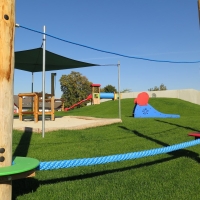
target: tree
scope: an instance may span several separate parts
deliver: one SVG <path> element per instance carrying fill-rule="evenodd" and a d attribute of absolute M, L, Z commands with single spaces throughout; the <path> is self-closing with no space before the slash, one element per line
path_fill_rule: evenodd
<path fill-rule="evenodd" d="M 158 87 L 156 86 L 153 88 L 148 89 L 148 91 L 160 91 L 167 90 L 167 88 L 163 83 Z"/>
<path fill-rule="evenodd" d="M 167 90 L 166 86 L 163 84 L 161 84 L 160 87 L 160 91 L 165 90 Z"/>
<path fill-rule="evenodd" d="M 127 88 L 125 89 L 124 89 L 120 92 L 123 93 L 128 93 L 132 91 L 132 90 Z"/>
<path fill-rule="evenodd" d="M 103 88 L 103 89 L 105 93 L 112 93 L 117 92 L 117 90 L 114 86 L 110 85 L 108 85 Z"/>
<path fill-rule="evenodd" d="M 62 97 L 65 101 L 65 107 L 69 107 L 74 104 L 84 99 L 91 93 L 91 89 L 90 85 L 92 84 L 87 78 L 80 73 L 78 72 L 73 71 L 68 75 L 62 75 L 62 77 L 60 79 L 61 91 L 63 92 Z M 86 101 L 85 103 L 80 104 L 81 108 L 82 107 L 86 105 Z"/>
<path fill-rule="evenodd" d="M 104 88 L 100 88 L 100 92 L 103 92 L 101 93 L 105 92 Z"/>

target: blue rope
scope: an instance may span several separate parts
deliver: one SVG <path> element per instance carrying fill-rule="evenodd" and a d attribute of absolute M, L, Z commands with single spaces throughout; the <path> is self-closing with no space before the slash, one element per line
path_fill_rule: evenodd
<path fill-rule="evenodd" d="M 88 46 L 81 44 L 70 41 L 63 39 L 60 38 L 49 34 L 45 33 L 29 28 L 19 25 L 17 26 L 28 30 L 31 31 L 42 34 L 46 34 L 45 35 L 55 39 L 75 45 L 79 46 L 93 50 L 101 52 L 110 54 L 119 56 L 127 58 L 137 59 L 146 61 L 159 62 L 167 63 L 184 64 L 191 64 L 200 63 L 200 61 L 196 60 L 198 61 L 178 61 L 162 60 L 158 60 L 146 58 L 133 56 L 130 56 L 117 53 L 104 50 L 102 50 Z"/>
<path fill-rule="evenodd" d="M 150 150 L 146 150 L 138 152 L 135 152 L 123 154 L 105 156 L 101 157 L 91 158 L 75 159 L 71 160 L 53 161 L 41 162 L 38 168 L 38 170 L 49 170 L 67 168 L 95 165 L 122 161 L 134 159 L 151 156 L 166 153 L 189 147 L 199 144 L 200 144 L 200 139 L 199 139 L 191 141 L 165 147 L 152 149 Z"/>

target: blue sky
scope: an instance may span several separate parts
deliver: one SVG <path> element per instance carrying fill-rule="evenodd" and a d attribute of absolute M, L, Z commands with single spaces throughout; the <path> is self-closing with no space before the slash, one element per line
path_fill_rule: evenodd
<path fill-rule="evenodd" d="M 159 60 L 186 61 L 195 61 L 200 60 L 200 32 L 198 18 L 197 0 L 108 0 L 65 0 L 53 1 L 39 0 L 29 1 L 31 0 L 22 1 L 16 0 L 16 23 L 29 28 L 42 32 L 45 24 L 47 33 L 66 40 L 78 43 L 99 49 L 113 52 L 130 56 L 135 56 Z M 200 90 L 200 63 L 194 64 L 175 64 L 145 61 L 141 60 L 131 59 L 95 51 L 60 41 L 47 36 L 46 41 L 46 49 L 55 53 L 77 60 L 98 64 L 117 64 L 119 61 L 121 65 L 121 81 L 120 90 L 129 89 L 134 92 L 143 91 L 147 91 L 150 87 L 159 86 L 162 82 L 169 90 L 180 89 L 195 89 Z M 88 78 L 91 82 L 100 84 L 104 87 L 109 84 L 118 87 L 118 75 L 117 66 L 102 66 L 100 67 L 89 67 L 72 70 L 79 72 Z M 15 51 L 31 49 L 41 47 L 43 35 L 20 28 L 16 28 L 15 33 Z M 14 81 L 14 94 L 22 93 L 31 91 L 31 85 L 32 77 L 31 73 L 19 70 L 15 70 Z M 50 81 L 51 73 L 57 73 L 56 80 L 56 97 L 59 98 L 62 94 L 59 80 L 62 75 L 71 73 L 71 70 L 61 70 L 59 71 L 46 72 L 46 92 L 50 94 Z M 42 73 L 34 73 L 34 91 L 38 92 L 42 91 Z"/>

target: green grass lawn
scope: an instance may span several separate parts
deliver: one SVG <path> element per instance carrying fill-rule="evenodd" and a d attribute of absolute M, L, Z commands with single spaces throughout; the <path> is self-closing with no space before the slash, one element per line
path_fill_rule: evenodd
<path fill-rule="evenodd" d="M 48 171 L 36 171 L 36 177 L 13 181 L 13 199 L 26 200 L 62 199 L 83 200 L 119 200 L 123 199 L 128 200 L 177 200 L 199 199 L 199 186 L 200 182 L 199 178 L 200 170 L 199 160 L 200 145 L 165 154 L 137 159 L 133 160 L 107 164 Z M 13 131 L 13 156 L 24 156 L 36 158 L 40 161 L 47 161 L 62 160 L 93 157 L 118 154 L 146 150 L 161 147 L 193 140 L 193 138 L 188 136 L 188 132 L 200 131 L 200 106 L 184 101 L 176 99 L 160 98 L 150 99 L 149 104 L 159 111 L 165 113 L 176 114 L 180 114 L 181 118 L 177 119 L 137 119 L 132 117 L 133 103 L 133 99 L 124 99 L 121 101 L 122 113 L 122 123 L 82 130 L 63 130 L 46 133 L 43 139 L 40 134 L 30 133 L 25 133 L 18 131 Z M 99 117 L 106 118 L 118 118 L 118 101 L 110 101 L 99 104 L 77 109 L 67 112 L 57 112 L 56 116 L 70 115 Z"/>

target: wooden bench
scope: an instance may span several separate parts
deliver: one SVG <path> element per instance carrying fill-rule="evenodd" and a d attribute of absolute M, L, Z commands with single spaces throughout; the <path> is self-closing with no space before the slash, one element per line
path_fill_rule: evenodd
<path fill-rule="evenodd" d="M 195 137 L 195 140 L 200 138 L 200 132 L 191 132 L 193 133 L 189 133 L 188 136 L 192 136 Z"/>

